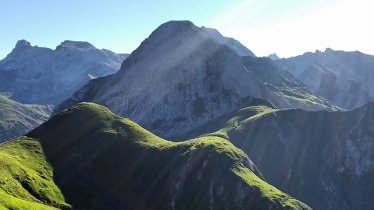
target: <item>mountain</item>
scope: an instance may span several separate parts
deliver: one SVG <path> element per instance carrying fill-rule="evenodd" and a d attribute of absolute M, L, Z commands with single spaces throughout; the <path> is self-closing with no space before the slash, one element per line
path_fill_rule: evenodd
<path fill-rule="evenodd" d="M 254 53 L 238 41 L 232 38 L 226 37 L 223 36 L 217 29 L 209 28 L 203 26 L 202 28 L 201 26 L 202 31 L 206 32 L 207 34 L 217 42 L 221 44 L 225 45 L 241 56 L 249 56 L 256 57 Z"/>
<path fill-rule="evenodd" d="M 357 51 L 353 52 L 337 51 L 328 48 L 323 52 L 317 51 L 314 53 L 306 53 L 302 55 L 286 59 L 277 60 L 277 63 L 284 69 L 288 71 L 316 95 L 322 96 L 335 105 L 347 110 L 351 110 L 360 106 L 370 101 L 374 100 L 374 57 Z"/>
<path fill-rule="evenodd" d="M 16 208 L 29 209 L 52 209 L 52 207 L 64 209 L 148 209 L 297 209 L 310 209 L 309 207 L 276 189 L 262 180 L 262 176 L 246 154 L 224 139 L 217 137 L 203 137 L 179 143 L 175 143 L 159 138 L 128 119 L 118 117 L 102 106 L 89 103 L 81 103 L 56 115 L 24 137 L 0 144 L 0 207 L 12 209 Z"/>
<path fill-rule="evenodd" d="M 235 112 L 224 115 L 192 132 L 188 135 L 218 136 L 228 139 L 236 146 L 240 148 L 250 156 L 269 183 L 297 198 L 309 204 L 315 210 L 349 210 L 372 209 L 374 192 L 374 101 L 355 110 L 346 112 L 310 111 L 290 109 L 286 110 L 279 110 L 274 107 L 262 106 L 254 106 L 243 108 Z"/>
<path fill-rule="evenodd" d="M 28 132 L 44 122 L 48 119 L 52 111 L 52 106 L 44 105 L 40 105 L 22 104 L 14 101 L 4 96 L 0 95 L 0 142 L 14 138 L 22 135 Z"/>
<path fill-rule="evenodd" d="M 89 83 L 74 94 L 74 96 L 58 107 L 57 111 L 83 101 L 94 102 L 104 105 L 120 116 L 125 116 L 138 123 L 147 129 L 162 137 L 169 137 L 181 135 L 224 113 L 228 113 L 245 104 L 251 104 L 259 98 L 267 99 L 272 102 L 278 107 L 285 108 L 294 107 L 312 110 L 325 109 L 336 109 L 325 100 L 314 96 L 305 89 L 287 72 L 280 70 L 273 61 L 267 58 L 259 58 L 248 56 L 240 56 L 228 47 L 219 43 L 208 34 L 205 29 L 197 27 L 188 21 L 170 21 L 159 26 L 123 63 L 120 70 L 116 74 L 90 81 Z"/>
<path fill-rule="evenodd" d="M 267 57 L 274 61 L 280 59 L 280 57 L 275 53 L 268 55 Z"/>
<path fill-rule="evenodd" d="M 40 104 L 49 104 L 56 105 L 67 99 L 78 89 L 91 79 L 108 75 L 116 72 L 127 55 L 123 54 L 116 54 L 108 50 L 98 50 L 94 46 L 87 42 L 64 41 L 54 50 L 47 48 L 33 46 L 25 40 L 19 40 L 12 51 L 7 57 L 0 61 L 0 92 L 10 94 L 12 99 L 21 103 Z"/>

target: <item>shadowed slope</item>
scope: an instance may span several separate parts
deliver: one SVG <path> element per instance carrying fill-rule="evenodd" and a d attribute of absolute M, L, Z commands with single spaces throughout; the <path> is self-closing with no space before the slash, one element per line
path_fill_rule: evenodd
<path fill-rule="evenodd" d="M 0 142 L 14 138 L 23 135 L 44 122 L 48 119 L 52 111 L 52 106 L 44 105 L 21 104 L 6 97 L 0 95 Z"/>
<path fill-rule="evenodd" d="M 374 103 L 370 103 L 357 109 L 347 112 L 336 112 L 318 111 L 314 112 L 302 110 L 280 110 L 264 106 L 255 106 L 245 108 L 207 124 L 194 132 L 193 134 L 198 135 L 206 133 L 210 136 L 224 136 L 236 146 L 244 150 L 257 165 L 269 182 L 280 189 L 306 202 L 315 209 L 348 210 L 370 209 L 374 205 L 373 201 L 374 191 L 374 131 L 373 127 Z"/>
<path fill-rule="evenodd" d="M 178 143 L 169 142 L 156 136 L 129 120 L 116 116 L 107 109 L 99 105 L 88 103 L 81 103 L 56 115 L 46 123 L 31 132 L 28 136 L 40 140 L 55 171 L 54 180 L 61 189 L 67 200 L 74 208 L 81 209 L 270 209 L 309 209 L 306 205 L 281 192 L 260 179 L 261 175 L 254 165 L 242 151 L 236 148 L 227 140 L 217 137 L 204 137 Z"/>

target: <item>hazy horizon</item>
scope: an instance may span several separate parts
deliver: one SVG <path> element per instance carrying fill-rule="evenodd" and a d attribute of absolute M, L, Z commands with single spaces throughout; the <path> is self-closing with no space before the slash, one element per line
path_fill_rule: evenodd
<path fill-rule="evenodd" d="M 315 1 L 307 0 L 302 2 L 294 0 L 279 1 L 271 0 L 260 1 L 226 0 L 200 2 L 195 0 L 187 2 L 177 2 L 166 0 L 155 2 L 141 1 L 135 2 L 114 0 L 103 3 L 97 0 L 88 2 L 71 0 L 67 1 L 47 2 L 40 0 L 30 2 L 16 1 L 0 2 L 0 8 L 5 8 L 0 15 L 0 23 L 2 27 L 2 33 L 0 41 L 0 59 L 4 58 L 14 47 L 18 40 L 25 39 L 33 45 L 55 49 L 63 40 L 87 41 L 100 49 L 104 48 L 119 53 L 131 53 L 155 29 L 161 24 L 170 20 L 189 20 L 198 26 L 204 26 L 218 29 L 223 35 L 237 39 L 251 50 L 258 56 L 266 56 L 275 52 L 281 57 L 290 57 L 317 50 L 324 51 L 327 47 L 335 50 L 358 51 L 369 54 L 374 54 L 374 44 L 371 40 L 374 35 L 374 31 L 370 27 L 370 21 L 374 19 L 374 3 L 369 0 L 358 0 L 354 1 L 344 0 L 321 0 Z"/>

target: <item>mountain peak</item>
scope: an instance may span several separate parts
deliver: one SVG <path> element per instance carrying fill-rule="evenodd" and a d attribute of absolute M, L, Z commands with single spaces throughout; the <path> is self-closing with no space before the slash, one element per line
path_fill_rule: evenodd
<path fill-rule="evenodd" d="M 166 22 L 160 25 L 160 27 L 173 27 L 181 29 L 185 28 L 185 29 L 197 27 L 190 21 L 188 20 L 172 20 L 167 22 Z"/>
<path fill-rule="evenodd" d="M 181 21 L 171 20 L 160 25 L 153 33 L 158 34 L 165 36 L 171 35 L 180 34 L 187 32 L 197 31 L 199 28 L 196 26 L 190 21 L 185 20 Z"/>
<path fill-rule="evenodd" d="M 31 47 L 31 46 L 30 42 L 29 42 L 24 39 L 17 41 L 15 48 L 19 49 L 20 48 L 24 48 Z"/>
<path fill-rule="evenodd" d="M 325 52 L 333 51 L 331 48 L 327 48 L 326 47 Z"/>
<path fill-rule="evenodd" d="M 274 61 L 280 59 L 280 57 L 275 53 L 268 55 L 267 57 Z"/>
<path fill-rule="evenodd" d="M 60 45 L 56 47 L 56 50 L 63 48 L 69 48 L 86 49 L 96 49 L 91 43 L 83 41 L 78 41 L 64 40 Z"/>

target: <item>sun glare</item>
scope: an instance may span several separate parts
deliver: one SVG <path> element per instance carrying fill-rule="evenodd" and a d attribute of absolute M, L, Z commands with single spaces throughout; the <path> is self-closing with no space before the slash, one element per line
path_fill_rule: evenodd
<path fill-rule="evenodd" d="M 323 50 L 326 48 L 351 51 L 359 49 L 366 53 L 373 54 L 374 42 L 371 41 L 374 36 L 374 30 L 370 28 L 371 22 L 374 18 L 374 2 L 369 0 L 360 0 L 356 1 L 344 0 L 340 0 L 332 2 L 315 6 L 314 10 L 298 11 L 305 8 L 291 8 L 287 11 L 282 14 L 277 15 L 278 10 L 273 13 L 267 13 L 263 8 L 269 5 L 258 1 L 244 1 L 234 6 L 226 13 L 212 22 L 212 25 L 218 28 L 224 35 L 234 37 L 240 41 L 259 56 L 266 56 L 275 52 L 284 57 L 295 56 L 307 51 Z M 255 10 L 251 9 L 253 7 L 257 8 Z"/>

